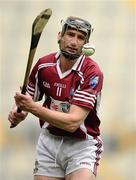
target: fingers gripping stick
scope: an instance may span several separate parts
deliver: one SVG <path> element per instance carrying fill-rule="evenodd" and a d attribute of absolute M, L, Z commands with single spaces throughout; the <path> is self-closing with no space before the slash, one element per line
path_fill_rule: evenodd
<path fill-rule="evenodd" d="M 43 11 L 36 17 L 36 18 L 33 23 L 32 28 L 31 40 L 29 54 L 26 68 L 24 80 L 22 89 L 21 93 L 24 94 L 26 93 L 26 88 L 28 81 L 29 76 L 32 64 L 36 50 L 38 43 L 44 28 L 50 18 L 52 14 L 52 13 L 51 9 L 47 9 Z M 11 128 L 15 127 L 17 125 L 16 123 L 12 123 L 10 127 Z M 19 114 L 21 111 L 21 109 L 18 108 L 17 111 Z"/>

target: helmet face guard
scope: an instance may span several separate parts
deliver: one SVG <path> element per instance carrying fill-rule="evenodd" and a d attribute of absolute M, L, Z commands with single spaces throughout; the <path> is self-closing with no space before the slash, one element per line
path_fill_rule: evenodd
<path fill-rule="evenodd" d="M 77 30 L 78 31 L 80 31 L 86 33 L 86 40 L 88 43 L 90 35 L 93 30 L 92 29 L 91 24 L 87 21 L 77 17 L 73 17 L 71 16 L 69 17 L 68 17 L 66 21 L 62 21 L 64 20 L 60 21 L 63 23 L 62 28 L 62 34 L 64 34 L 68 27 L 70 27 Z"/>

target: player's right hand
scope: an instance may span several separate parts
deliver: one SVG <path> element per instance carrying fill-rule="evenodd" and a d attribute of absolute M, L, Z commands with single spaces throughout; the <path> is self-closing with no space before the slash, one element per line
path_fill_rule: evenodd
<path fill-rule="evenodd" d="M 11 124 L 10 128 L 12 128 L 16 126 L 22 121 L 25 119 L 28 113 L 24 111 L 21 111 L 21 113 L 17 113 L 17 107 L 15 106 L 14 105 L 8 116 L 8 119 Z"/>

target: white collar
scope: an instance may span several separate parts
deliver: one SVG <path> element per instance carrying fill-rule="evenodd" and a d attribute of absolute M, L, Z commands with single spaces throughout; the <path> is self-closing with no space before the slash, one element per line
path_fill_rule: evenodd
<path fill-rule="evenodd" d="M 73 70 L 76 71 L 80 71 L 80 69 L 84 59 L 84 55 L 81 55 L 77 60 L 70 70 L 65 71 L 67 72 L 62 73 L 60 67 L 60 60 L 59 56 L 60 58 L 60 53 L 62 52 L 58 51 L 55 56 L 56 58 L 57 59 L 58 59 L 56 63 L 56 65 L 59 77 L 62 79 L 63 78 L 69 74 L 71 74 L 69 73 Z"/>

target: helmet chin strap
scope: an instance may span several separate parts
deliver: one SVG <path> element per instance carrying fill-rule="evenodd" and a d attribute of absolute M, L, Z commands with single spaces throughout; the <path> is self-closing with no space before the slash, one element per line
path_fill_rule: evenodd
<path fill-rule="evenodd" d="M 61 52 L 64 57 L 68 60 L 74 60 L 80 57 L 80 54 L 74 54 L 67 52 L 66 51 L 61 49 Z"/>
<path fill-rule="evenodd" d="M 68 60 L 74 60 L 80 57 L 80 54 L 78 54 L 70 53 L 62 49 L 60 43 L 61 45 L 61 39 L 59 39 L 58 42 L 60 50 L 63 56 Z"/>

